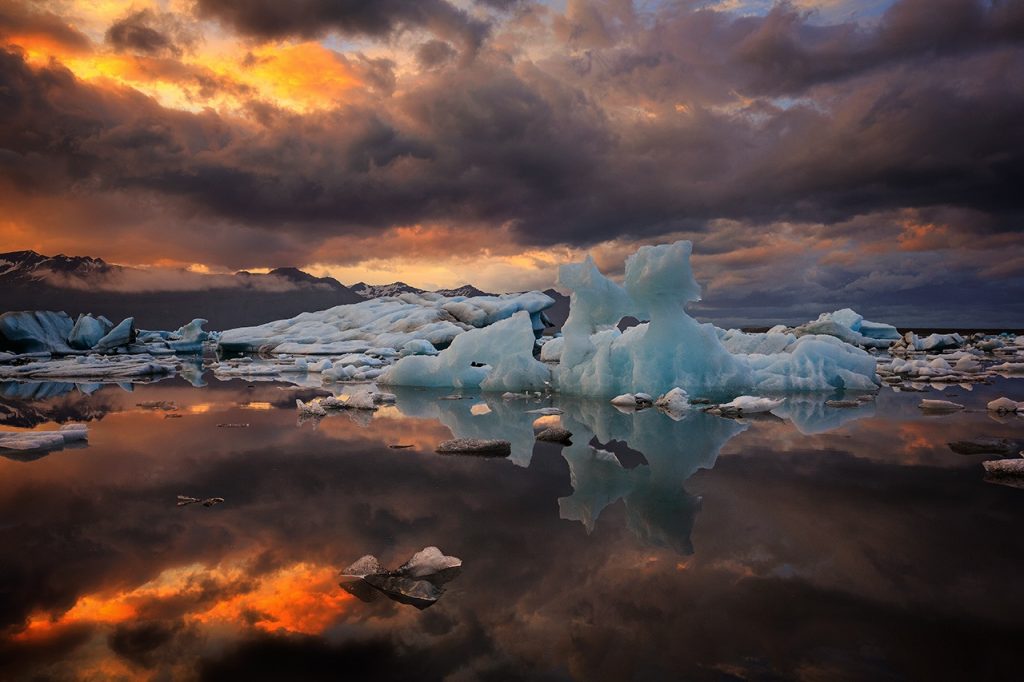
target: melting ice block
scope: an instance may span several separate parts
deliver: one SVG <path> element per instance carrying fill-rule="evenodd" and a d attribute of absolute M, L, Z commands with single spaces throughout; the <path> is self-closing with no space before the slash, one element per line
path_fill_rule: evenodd
<path fill-rule="evenodd" d="M 452 341 L 451 346 L 435 356 L 414 355 L 402 358 L 381 375 L 380 382 L 385 384 L 436 387 L 479 387 L 485 390 L 503 391 L 543 390 L 550 384 L 551 368 L 533 357 L 534 334 L 529 315 L 524 310 L 483 329 L 475 329 L 459 335 Z"/>

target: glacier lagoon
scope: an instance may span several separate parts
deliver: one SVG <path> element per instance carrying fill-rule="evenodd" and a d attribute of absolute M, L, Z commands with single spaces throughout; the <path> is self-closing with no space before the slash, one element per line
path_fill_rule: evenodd
<path fill-rule="evenodd" d="M 0 383 L 0 429 L 46 431 L 74 421 L 88 424 L 88 444 L 47 452 L 9 452 L 0 458 L 2 667 L 11 678 L 336 679 L 340 674 L 388 679 L 568 679 L 965 678 L 980 669 L 1001 680 L 1014 676 L 1024 594 L 1016 585 L 1024 556 L 1019 520 L 1024 512 L 1024 490 L 987 481 L 980 463 L 994 455 L 957 455 L 946 443 L 983 437 L 1016 441 L 1024 418 L 985 411 L 998 396 L 1020 396 L 1021 380 L 994 376 L 989 384 L 917 383 L 910 392 L 883 387 L 874 402 L 831 408 L 825 401 L 850 399 L 843 392 L 790 395 L 772 414 L 734 420 L 692 409 L 675 418 L 656 409 L 618 410 L 606 400 L 560 395 L 510 400 L 474 389 L 393 388 L 395 404 L 310 418 L 296 413 L 295 399 L 311 400 L 325 391 L 282 381 L 221 380 L 200 375 L 117 385 L 15 382 Z M 367 553 L 394 567 L 427 545 L 462 559 L 462 569 L 429 609 L 342 586 L 341 570 Z M 507 459 L 438 455 L 436 444 L 451 438 L 500 438 L 512 445 Z M 934 416 L 917 408 L 921 398 L 955 400 L 967 409 Z M 557 424 L 573 432 L 571 445 L 533 441 L 536 431 Z M 214 506 L 176 506 L 177 495 L 225 500 Z"/>

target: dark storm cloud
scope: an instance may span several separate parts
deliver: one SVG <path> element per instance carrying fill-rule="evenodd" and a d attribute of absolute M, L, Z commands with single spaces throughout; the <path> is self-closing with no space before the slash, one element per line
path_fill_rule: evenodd
<path fill-rule="evenodd" d="M 446 0 L 387 0 L 372 2 L 357 0 L 301 0 L 285 3 L 274 0 L 198 0 L 197 9 L 201 16 L 217 19 L 244 34 L 263 39 L 273 39 L 294 36 L 309 38 L 321 36 L 331 31 L 376 37 L 387 37 L 404 29 L 424 28 L 444 37 L 456 39 L 471 51 L 478 49 L 488 33 L 488 26 Z"/>
<path fill-rule="evenodd" d="M 646 78 L 666 83 L 685 67 L 685 57 L 666 47 L 612 55 L 614 67 L 574 84 L 529 65 L 515 67 L 495 59 L 437 78 L 425 75 L 400 98 L 373 106 L 348 106 L 329 113 L 293 116 L 255 137 L 244 135 L 213 115 L 172 112 L 127 93 L 102 93 L 53 68 L 32 72 L 7 55 L 8 102 L 19 101 L 24 117 L 3 129 L 4 146 L 17 152 L 29 138 L 55 162 L 87 164 L 96 180 L 109 187 L 142 186 L 187 199 L 228 218 L 246 221 L 319 221 L 373 227 L 424 220 L 513 221 L 531 242 L 596 240 L 625 233 L 652 234 L 716 217 L 759 219 L 793 218 L 835 220 L 867 210 L 948 203 L 1015 218 L 1019 212 L 1023 149 L 1024 55 L 1016 46 L 997 46 L 922 65 L 864 74 L 841 85 L 818 85 L 825 103 L 757 101 L 723 112 L 710 96 L 693 104 L 690 114 L 659 110 L 671 104 Z M 610 117 L 599 99 L 607 92 L 612 98 L 652 92 L 656 118 L 628 121 Z M 758 63 L 773 64 L 803 85 L 809 78 L 763 52 Z M 780 20 L 776 12 L 762 19 L 735 19 L 732 28 L 758 21 L 765 32 Z M 674 39 L 701 26 L 695 15 L 685 15 Z M 750 47 L 751 31 L 745 30 L 734 42 Z M 773 84 L 763 74 L 754 79 L 758 88 Z M 409 130 L 402 118 L 419 124 Z"/>
<path fill-rule="evenodd" d="M 902 228 L 886 217 L 901 209 L 945 215 L 954 233 L 977 236 L 1021 230 L 1024 197 L 1024 12 L 1018 3 L 943 0 L 941 12 L 918 0 L 898 1 L 875 24 L 819 23 L 785 3 L 760 17 L 674 7 L 658 11 L 656 22 L 639 21 L 622 2 L 575 3 L 541 40 L 552 49 L 537 59 L 484 47 L 474 60 L 443 69 L 455 50 L 441 39 L 422 43 L 417 56 L 424 71 L 398 80 L 394 61 L 339 54 L 363 88 L 331 108 L 297 114 L 255 97 L 244 105 L 259 126 L 245 125 L 212 110 L 193 113 L 168 109 L 131 90 L 82 83 L 58 65 L 29 67 L 15 50 L 0 55 L 0 192 L 7 196 L 105 197 L 112 203 L 139 196 L 185 231 L 216 224 L 216 243 L 193 258 L 238 268 L 260 263 L 270 241 L 300 262 L 311 262 L 323 240 L 340 235 L 359 236 L 402 225 L 505 226 L 521 244 L 590 246 L 603 240 L 710 234 L 717 220 L 731 219 L 758 236 L 784 220 L 822 225 L 816 239 L 865 237 L 842 230 L 858 217 L 872 218 L 872 241 L 893 241 Z M 434 15 L 466 18 L 443 3 L 359 5 L 246 3 L 230 5 L 210 1 L 199 9 L 254 36 L 317 35 L 329 29 L 383 37 L 406 26 L 433 26 Z M 911 287 L 905 268 L 936 268 L 933 260 L 894 263 L 894 271 L 852 274 L 848 282 L 875 282 L 897 274 Z M 174 59 L 151 60 L 146 67 L 172 74 Z M 140 234 L 166 229 L 166 221 L 147 217 Z M 92 226 L 112 224 L 103 215 L 97 207 Z M 442 39 L 460 41 L 449 32 L 435 31 Z M 200 78 L 192 68 L 177 79 Z"/>
<path fill-rule="evenodd" d="M 423 68 L 434 68 L 442 65 L 454 59 L 457 54 L 456 50 L 447 42 L 435 39 L 423 43 L 417 50 L 417 60 Z"/>
<path fill-rule="evenodd" d="M 192 43 L 196 40 L 173 15 L 158 13 L 147 8 L 129 14 L 113 23 L 106 32 L 105 40 L 118 51 L 127 51 L 153 55 L 169 54 L 178 56 L 183 52 L 180 43 L 187 45 Z"/>

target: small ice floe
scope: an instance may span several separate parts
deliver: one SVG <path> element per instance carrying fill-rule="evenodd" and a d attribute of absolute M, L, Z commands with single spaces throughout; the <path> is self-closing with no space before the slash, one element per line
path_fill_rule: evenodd
<path fill-rule="evenodd" d="M 559 415 L 564 414 L 564 411 L 559 408 L 555 407 L 546 407 L 527 411 L 528 414 L 551 415 Z"/>
<path fill-rule="evenodd" d="M 690 401 L 688 395 L 685 390 L 677 387 L 660 396 L 654 401 L 654 405 L 662 410 L 671 414 L 679 414 L 688 411 L 690 406 Z"/>
<path fill-rule="evenodd" d="M 225 502 L 224 498 L 218 497 L 214 497 L 202 499 L 190 496 L 178 495 L 176 506 L 181 507 L 199 503 L 205 507 L 211 507 L 217 504 Z"/>
<path fill-rule="evenodd" d="M 34 431 L 0 432 L 0 450 L 4 450 L 28 452 L 40 452 L 61 449 L 67 444 L 74 442 L 87 440 L 88 434 L 88 428 L 86 424 L 72 423 L 63 425 L 56 431 Z"/>
<path fill-rule="evenodd" d="M 1007 456 L 1011 456 L 1024 446 L 1020 441 L 1016 441 L 1005 438 L 986 438 L 959 441 L 951 442 L 947 444 L 954 453 L 965 455 L 992 454 Z"/>
<path fill-rule="evenodd" d="M 615 397 L 609 402 L 617 407 L 631 408 L 638 410 L 653 406 L 653 399 L 649 394 L 643 393 L 626 393 Z"/>
<path fill-rule="evenodd" d="M 136 407 L 148 410 L 173 412 L 179 409 L 176 403 L 172 401 L 145 401 L 136 403 Z"/>
<path fill-rule="evenodd" d="M 511 455 L 511 441 L 492 439 L 459 438 L 441 442 L 434 451 L 440 454 L 460 454 L 493 457 L 507 457 Z"/>
<path fill-rule="evenodd" d="M 412 444 L 389 444 L 387 447 L 391 449 L 407 449 L 415 446 Z"/>
<path fill-rule="evenodd" d="M 536 440 L 540 441 L 567 444 L 571 444 L 571 440 L 572 433 L 567 429 L 560 427 L 549 427 L 536 435 Z"/>
<path fill-rule="evenodd" d="M 462 566 L 462 560 L 453 556 L 446 556 L 437 547 L 429 546 L 416 553 L 395 571 L 387 571 L 377 558 L 371 555 L 365 555 L 342 571 L 342 588 L 364 601 L 372 601 L 376 594 L 382 594 L 395 601 L 424 609 L 435 603 L 444 592 L 443 585 L 457 576 Z M 368 591 L 360 588 L 366 584 L 375 589 Z"/>
<path fill-rule="evenodd" d="M 1024 362 L 1005 362 L 1000 364 L 992 366 L 990 369 L 995 372 L 1006 374 L 1024 374 Z"/>
<path fill-rule="evenodd" d="M 1024 402 L 1017 402 L 1005 397 L 1001 397 L 988 403 L 986 408 L 990 411 L 1000 413 L 1007 413 L 1024 412 Z"/>
<path fill-rule="evenodd" d="M 861 406 L 864 402 L 857 400 L 828 400 L 824 403 L 827 407 L 836 408 L 855 408 Z"/>
<path fill-rule="evenodd" d="M 296 399 L 296 406 L 299 412 L 305 415 L 319 417 L 327 416 L 327 411 L 320 400 L 315 399 L 307 403 L 300 399 Z"/>
<path fill-rule="evenodd" d="M 996 478 L 1005 477 L 1020 478 L 1024 477 L 1024 458 L 1019 458 L 984 461 L 983 466 L 988 476 Z"/>
<path fill-rule="evenodd" d="M 397 397 L 395 394 L 386 392 L 373 392 L 372 395 L 373 403 L 376 405 L 392 405 L 396 403 Z"/>
<path fill-rule="evenodd" d="M 949 413 L 965 409 L 964 405 L 944 400 L 935 400 L 923 399 L 918 406 L 923 411 L 935 413 Z"/>
<path fill-rule="evenodd" d="M 745 395 L 737 397 L 729 402 L 718 405 L 706 411 L 724 416 L 740 416 L 770 412 L 784 403 L 784 399 L 777 399 Z"/>
<path fill-rule="evenodd" d="M 299 412 L 306 416 L 323 417 L 333 410 L 357 410 L 376 411 L 379 404 L 392 404 L 395 400 L 395 395 L 388 393 L 384 393 L 369 389 L 356 391 L 344 398 L 329 396 L 321 398 L 316 398 L 308 402 L 297 399 L 296 406 Z"/>
<path fill-rule="evenodd" d="M 223 428 L 249 428 L 251 424 L 247 423 L 218 423 L 216 427 Z"/>
<path fill-rule="evenodd" d="M 460 400 L 464 398 L 464 396 L 460 394 L 450 394 L 443 396 L 439 397 L 438 400 Z"/>

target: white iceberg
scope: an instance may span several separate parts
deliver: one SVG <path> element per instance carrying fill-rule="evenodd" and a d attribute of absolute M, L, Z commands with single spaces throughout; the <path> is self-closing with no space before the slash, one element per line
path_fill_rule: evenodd
<path fill-rule="evenodd" d="M 836 337 L 847 343 L 863 347 L 887 348 L 900 338 L 898 330 L 892 325 L 865 320 L 862 316 L 851 309 L 846 308 L 829 313 L 822 313 L 817 320 L 806 323 L 795 328 L 792 333 L 798 337 L 809 335 L 826 335 Z"/>
<path fill-rule="evenodd" d="M 518 294 L 506 294 L 498 296 L 450 297 L 430 293 L 418 294 L 409 293 L 352 304 L 341 305 L 324 311 L 303 313 L 290 319 L 276 321 L 257 326 L 226 330 L 220 335 L 219 348 L 231 352 L 253 352 L 264 350 L 280 353 L 329 355 L 366 352 L 371 349 L 386 348 L 407 355 L 433 355 L 467 330 L 486 327 L 521 312 L 527 313 L 531 332 L 531 347 L 537 325 L 543 326 L 541 313 L 555 301 L 541 292 L 534 291 Z"/>
<path fill-rule="evenodd" d="M 88 428 L 86 424 L 72 423 L 61 426 L 58 431 L 32 431 L 0 432 L 0 450 L 23 451 L 46 451 L 60 449 L 69 443 L 87 440 L 88 434 Z"/>

